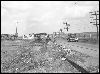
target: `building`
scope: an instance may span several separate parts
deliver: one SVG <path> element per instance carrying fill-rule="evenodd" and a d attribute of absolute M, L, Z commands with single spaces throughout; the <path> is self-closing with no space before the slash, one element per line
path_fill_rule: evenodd
<path fill-rule="evenodd" d="M 26 35 L 23 35 L 23 39 L 34 39 L 34 33 Z"/>
<path fill-rule="evenodd" d="M 8 40 L 12 39 L 13 40 L 17 38 L 18 37 L 17 28 L 16 26 L 16 33 L 14 34 L 1 34 L 1 39 Z"/>

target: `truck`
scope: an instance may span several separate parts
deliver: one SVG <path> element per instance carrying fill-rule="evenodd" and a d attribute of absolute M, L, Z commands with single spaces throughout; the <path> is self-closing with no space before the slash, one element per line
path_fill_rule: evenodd
<path fill-rule="evenodd" d="M 76 34 L 71 34 L 73 33 L 69 34 L 68 35 L 68 39 L 67 37 L 68 42 L 78 42 L 79 39 L 76 37 Z"/>
<path fill-rule="evenodd" d="M 46 33 L 37 33 L 35 34 L 34 35 L 35 41 L 41 42 L 42 40 L 42 42 L 47 40 L 48 36 L 47 38 L 48 34 Z"/>

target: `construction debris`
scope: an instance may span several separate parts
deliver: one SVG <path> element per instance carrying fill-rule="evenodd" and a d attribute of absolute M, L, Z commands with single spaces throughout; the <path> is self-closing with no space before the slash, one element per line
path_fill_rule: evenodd
<path fill-rule="evenodd" d="M 36 73 L 40 72 L 41 74 L 41 72 L 45 73 L 49 72 L 47 73 L 58 72 L 62 72 L 66 73 L 70 71 L 70 72 L 74 73 L 78 73 L 81 71 L 79 71 L 70 64 L 72 63 L 69 63 L 66 59 L 70 57 L 75 57 L 74 60 L 74 61 L 78 59 L 82 59 L 78 57 L 76 59 L 76 55 L 74 56 L 72 55 L 73 51 L 70 49 L 62 45 L 59 45 L 55 42 L 49 41 L 46 43 L 43 42 L 45 41 L 37 42 L 32 41 L 28 41 L 24 40 L 26 41 L 18 41 L 13 42 L 13 41 L 8 45 L 1 44 L 3 45 L 3 47 L 1 53 L 1 72 L 4 73 L 28 73 L 26 72 L 31 73 L 35 73 L 36 71 Z M 13 46 L 15 42 L 16 45 L 17 43 L 17 47 Z M 6 48 L 9 46 L 9 49 Z M 19 43 L 20 42 L 20 45 L 18 45 Z M 4 43 L 7 44 L 7 43 L 8 42 Z"/>

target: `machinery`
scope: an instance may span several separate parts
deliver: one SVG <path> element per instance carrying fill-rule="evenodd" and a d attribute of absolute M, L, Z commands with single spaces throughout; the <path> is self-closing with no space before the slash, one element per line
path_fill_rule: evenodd
<path fill-rule="evenodd" d="M 34 34 L 35 41 L 42 42 L 46 42 L 47 43 L 50 39 L 49 35 L 48 35 L 45 33 L 37 33 L 39 34 Z"/>
<path fill-rule="evenodd" d="M 78 37 L 77 39 L 76 34 L 68 34 L 68 39 L 67 37 L 68 42 L 78 42 Z"/>
<path fill-rule="evenodd" d="M 34 34 L 34 37 L 35 41 L 41 41 L 42 40 L 40 36 L 40 34 Z"/>

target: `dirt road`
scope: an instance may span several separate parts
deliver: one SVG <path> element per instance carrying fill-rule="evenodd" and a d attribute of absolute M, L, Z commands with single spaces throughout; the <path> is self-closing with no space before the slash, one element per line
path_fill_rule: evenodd
<path fill-rule="evenodd" d="M 73 49 L 74 50 L 81 52 L 90 56 L 92 56 L 99 59 L 99 45 L 95 45 L 82 43 L 74 42 L 67 42 L 67 40 L 61 39 L 57 39 L 57 43 L 60 44 L 64 45 Z"/>
<path fill-rule="evenodd" d="M 92 66 L 92 69 L 95 65 L 95 67 L 99 66 L 99 46 L 87 44 L 75 42 L 67 42 L 66 40 L 62 39 L 57 39 L 56 42 L 58 45 L 67 46 L 65 47 L 69 48 L 77 54 L 73 55 L 73 59 L 72 56 L 67 58 L 69 59 L 81 66 L 87 69 L 87 70 L 91 68 L 87 68 L 91 66 Z M 78 61 L 79 60 L 75 61 L 75 56 L 79 56 L 77 57 L 82 59 L 83 61 L 84 59 L 84 62 Z M 83 54 L 85 55 L 85 57 L 80 55 Z M 86 57 L 87 54 L 88 57 Z"/>

